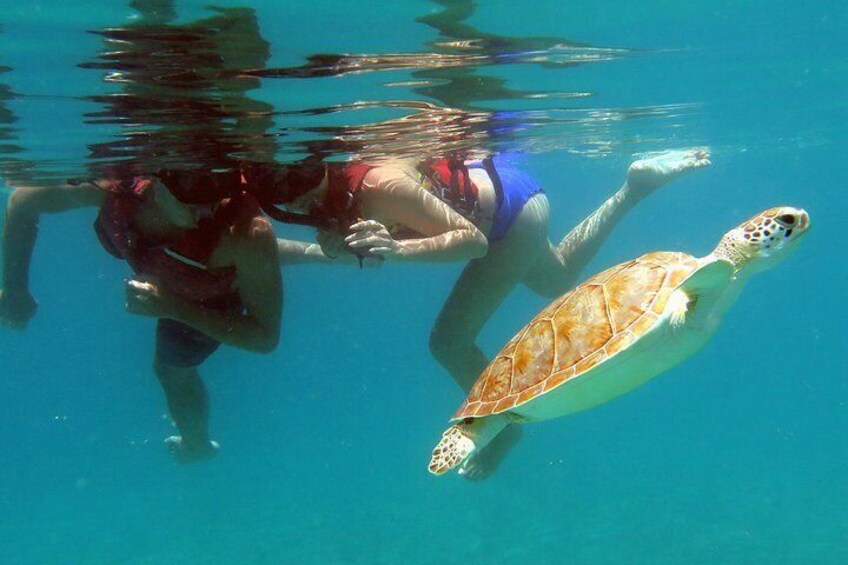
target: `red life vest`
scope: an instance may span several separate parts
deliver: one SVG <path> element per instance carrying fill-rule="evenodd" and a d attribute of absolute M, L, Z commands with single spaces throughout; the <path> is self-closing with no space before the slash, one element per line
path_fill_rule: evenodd
<path fill-rule="evenodd" d="M 333 229 L 346 234 L 350 225 L 362 219 L 361 210 L 361 186 L 368 172 L 379 165 L 360 163 L 353 163 L 340 165 L 328 164 L 328 190 L 323 205 L 312 212 Z M 420 164 L 418 169 L 422 176 L 422 186 L 475 224 L 479 218 L 478 187 L 471 181 L 467 168 L 461 159 L 443 158 L 429 160 Z"/>
<path fill-rule="evenodd" d="M 94 225 L 98 238 L 105 249 L 116 258 L 126 260 L 136 274 L 149 278 L 180 297 L 193 302 L 204 302 L 225 298 L 237 298 L 237 293 L 233 286 L 236 276 L 235 267 L 211 268 L 207 265 L 228 224 L 221 221 L 219 214 L 239 216 L 231 210 L 216 210 L 212 217 L 201 219 L 197 227 L 186 232 L 178 241 L 168 244 L 157 244 L 146 241 L 134 225 L 141 203 L 141 196 L 150 185 L 150 178 L 136 177 L 127 181 L 115 182 L 106 187 L 107 195 Z"/>
<path fill-rule="evenodd" d="M 424 162 L 418 167 L 423 176 L 425 188 L 467 219 L 476 225 L 480 219 L 479 198 L 479 190 L 470 178 L 468 168 L 460 157 L 452 156 L 447 158 L 433 159 Z"/>

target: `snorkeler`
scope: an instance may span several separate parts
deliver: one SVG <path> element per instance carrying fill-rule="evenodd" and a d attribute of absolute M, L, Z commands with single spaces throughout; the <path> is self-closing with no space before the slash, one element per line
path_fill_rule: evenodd
<path fill-rule="evenodd" d="M 410 261 L 431 262 L 468 261 L 436 319 L 430 338 L 430 351 L 466 393 L 489 362 L 476 342 L 478 334 L 510 291 L 521 282 L 542 297 L 555 298 L 574 286 L 581 272 L 622 217 L 644 198 L 682 173 L 709 165 L 708 152 L 701 150 L 668 152 L 630 164 L 624 185 L 555 246 L 549 239 L 550 209 L 542 188 L 530 177 L 498 157 L 476 161 L 441 159 L 422 163 L 352 164 L 341 166 L 315 164 L 281 174 L 268 187 L 285 210 L 264 206 L 267 212 L 278 219 L 318 226 L 317 246 L 282 240 L 278 243 L 282 262 L 354 263 L 357 258 L 376 265 L 384 261 Z M 461 471 L 469 479 L 482 479 L 494 470 L 504 455 L 520 439 L 520 427 L 513 426 L 500 434 L 498 440 L 470 459 Z"/>
<path fill-rule="evenodd" d="M 165 440 L 178 462 L 192 462 L 215 456 L 219 445 L 208 437 L 208 396 L 197 369 L 222 343 L 246 350 L 263 353 L 272 351 L 279 342 L 282 286 L 274 232 L 251 197 L 241 194 L 215 194 L 215 190 L 191 190 L 198 185 L 174 182 L 167 185 L 159 177 L 125 176 L 71 185 L 47 187 L 17 186 L 8 199 L 3 244 L 3 287 L 0 291 L 0 324 L 23 331 L 38 308 L 29 288 L 29 270 L 40 215 L 87 207 L 99 207 L 95 230 L 107 252 L 127 262 L 136 275 L 126 282 L 126 311 L 157 319 L 154 368 L 179 434 Z"/>

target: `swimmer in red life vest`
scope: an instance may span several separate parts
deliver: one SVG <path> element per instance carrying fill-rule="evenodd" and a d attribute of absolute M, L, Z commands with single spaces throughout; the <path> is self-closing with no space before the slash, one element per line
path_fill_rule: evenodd
<path fill-rule="evenodd" d="M 22 331 L 37 310 L 29 285 L 29 270 L 40 215 L 87 207 L 100 208 L 94 229 L 107 252 L 127 262 L 136 275 L 126 282 L 126 311 L 157 319 L 154 367 L 179 435 L 165 440 L 179 462 L 191 462 L 209 458 L 217 454 L 218 444 L 209 438 L 207 393 L 197 369 L 222 343 L 250 351 L 268 353 L 277 347 L 280 329 L 282 287 L 276 240 L 272 228 L 251 196 L 241 193 L 216 193 L 213 187 L 192 183 L 165 183 L 169 177 L 118 175 L 113 177 L 55 187 L 17 187 L 9 197 L 3 236 L 3 285 L 0 291 L 0 323 Z"/>

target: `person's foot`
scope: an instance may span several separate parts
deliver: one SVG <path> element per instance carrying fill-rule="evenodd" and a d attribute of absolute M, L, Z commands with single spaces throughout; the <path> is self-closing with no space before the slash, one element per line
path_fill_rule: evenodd
<path fill-rule="evenodd" d="M 710 165 L 709 152 L 704 149 L 695 149 L 693 150 L 683 150 L 669 151 L 635 161 L 630 166 L 627 173 L 627 185 L 633 190 L 642 195 L 646 195 L 674 179 L 683 173 Z"/>
<path fill-rule="evenodd" d="M 523 431 L 520 425 L 509 425 L 498 434 L 490 443 L 480 450 L 472 454 L 458 469 L 458 474 L 471 481 L 481 481 L 492 475 L 497 469 L 505 457 L 520 440 L 523 435 Z"/>
<path fill-rule="evenodd" d="M 189 446 L 185 444 L 182 437 L 174 435 L 165 439 L 165 443 L 172 455 L 179 464 L 188 464 L 210 459 L 217 455 L 220 448 L 218 442 L 210 439 L 207 443 L 196 446 Z"/>

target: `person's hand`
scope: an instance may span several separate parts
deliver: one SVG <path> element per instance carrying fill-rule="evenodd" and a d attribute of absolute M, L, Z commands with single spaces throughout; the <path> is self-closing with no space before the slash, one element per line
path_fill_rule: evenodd
<path fill-rule="evenodd" d="M 0 324 L 15 330 L 24 330 L 31 318 L 35 315 L 37 308 L 37 303 L 33 297 L 29 290 L 16 290 L 6 289 L 0 291 Z"/>
<path fill-rule="evenodd" d="M 396 257 L 401 254 L 401 247 L 399 242 L 392 237 L 386 226 L 379 222 L 372 220 L 364 220 L 353 224 L 350 228 L 351 233 L 343 239 L 351 250 L 366 257 L 371 256 L 380 256 L 384 258 Z"/>
<path fill-rule="evenodd" d="M 353 249 L 346 241 L 344 236 L 336 232 L 321 230 L 316 234 L 316 240 L 325 256 L 332 259 L 338 259 L 349 263 L 358 260 L 361 267 L 370 268 L 380 267 L 384 261 L 384 256 L 364 250 Z"/>
<path fill-rule="evenodd" d="M 126 309 L 129 313 L 157 318 L 163 318 L 170 317 L 174 310 L 174 297 L 155 283 L 148 281 L 129 279 L 126 283 Z"/>
<path fill-rule="evenodd" d="M 669 151 L 648 158 L 637 160 L 630 165 L 627 174 L 627 185 L 639 194 L 645 196 L 686 172 L 711 165 L 707 149 L 688 150 Z"/>

